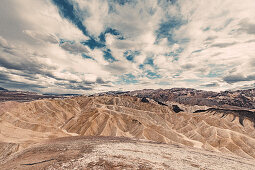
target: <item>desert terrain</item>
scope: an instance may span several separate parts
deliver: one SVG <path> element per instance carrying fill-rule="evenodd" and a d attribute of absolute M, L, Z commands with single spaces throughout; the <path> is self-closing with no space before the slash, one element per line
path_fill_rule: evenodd
<path fill-rule="evenodd" d="M 109 94 L 71 97 L 67 98 L 44 99 L 27 102 L 8 101 L 0 103 L 0 164 L 5 169 L 68 169 L 72 168 L 105 169 L 198 169 L 249 169 L 255 168 L 255 145 L 254 112 L 252 107 L 247 107 L 218 105 L 203 105 L 178 103 L 177 101 L 167 101 L 159 100 L 149 96 L 138 96 L 125 93 L 121 94 Z M 253 101 L 254 97 L 249 98 Z"/>

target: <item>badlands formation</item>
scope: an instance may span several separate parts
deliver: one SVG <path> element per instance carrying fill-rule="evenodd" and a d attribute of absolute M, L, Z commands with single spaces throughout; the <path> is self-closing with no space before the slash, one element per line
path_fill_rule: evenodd
<path fill-rule="evenodd" d="M 248 111 L 241 114 L 236 110 L 212 109 L 207 106 L 187 105 L 175 103 L 175 105 L 159 103 L 152 99 L 143 98 L 127 95 L 104 95 L 100 96 L 84 96 L 61 99 L 45 99 L 22 103 L 11 101 L 0 103 L 0 166 L 4 169 L 68 169 L 72 168 L 83 169 L 168 169 L 255 169 L 255 135 L 253 111 Z M 180 109 L 176 113 L 176 107 Z"/>

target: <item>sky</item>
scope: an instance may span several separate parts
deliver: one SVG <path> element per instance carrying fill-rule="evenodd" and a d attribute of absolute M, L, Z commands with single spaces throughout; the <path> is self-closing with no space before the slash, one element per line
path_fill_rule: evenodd
<path fill-rule="evenodd" d="M 129 90 L 146 89 L 191 88 L 214 91 L 233 90 L 255 88 L 255 0 L 139 0 L 1 0 L 0 11 L 0 87 L 6 88 L 10 90 L 26 90 L 41 93 L 53 93 L 62 94 L 66 93 L 87 94 L 116 90 L 125 91 Z"/>

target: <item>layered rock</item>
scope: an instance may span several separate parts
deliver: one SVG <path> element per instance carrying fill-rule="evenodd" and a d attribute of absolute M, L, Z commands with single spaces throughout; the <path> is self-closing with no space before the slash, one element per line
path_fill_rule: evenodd
<path fill-rule="evenodd" d="M 206 111 L 194 113 L 185 111 L 184 105 L 180 106 L 183 111 L 176 113 L 172 106 L 165 106 L 149 100 L 143 103 L 141 98 L 123 95 L 117 96 L 109 96 L 88 97 L 76 97 L 64 99 L 47 99 L 24 103 L 10 102 L 2 103 L 0 107 L 0 141 L 7 143 L 14 143 L 19 145 L 19 151 L 41 141 L 48 139 L 53 139 L 66 136 L 119 136 L 140 139 L 144 139 L 162 143 L 177 144 L 219 152 L 229 153 L 249 158 L 255 158 L 255 138 L 254 123 L 249 119 L 244 117 L 242 118 L 237 115 L 211 112 Z M 241 125 L 240 118 L 243 120 Z"/>

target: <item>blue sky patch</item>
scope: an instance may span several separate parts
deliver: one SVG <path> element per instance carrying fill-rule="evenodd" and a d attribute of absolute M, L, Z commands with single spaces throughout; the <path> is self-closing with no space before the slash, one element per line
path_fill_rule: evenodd
<path fill-rule="evenodd" d="M 135 84 L 139 82 L 133 74 L 129 73 L 130 74 L 125 74 L 120 76 L 118 81 L 114 83 L 117 84 Z"/>
<path fill-rule="evenodd" d="M 114 0 L 114 2 L 116 2 L 121 5 L 125 5 L 126 3 L 135 2 L 135 0 Z"/>
<path fill-rule="evenodd" d="M 168 20 L 161 23 L 158 30 L 156 32 L 157 37 L 157 41 L 158 41 L 163 38 L 167 38 L 169 43 L 172 44 L 176 43 L 177 41 L 178 40 L 174 40 L 173 33 L 174 29 L 178 29 L 184 22 L 176 18 L 172 18 L 170 16 Z"/>
<path fill-rule="evenodd" d="M 101 42 L 105 42 L 105 35 L 109 33 L 110 34 L 117 36 L 119 37 L 117 38 L 123 40 L 124 38 L 125 37 L 121 36 L 121 34 L 118 30 L 111 28 L 107 28 L 104 33 L 103 31 L 99 36 L 99 38 Z"/>
<path fill-rule="evenodd" d="M 155 79 L 163 77 L 162 76 L 156 73 L 149 70 L 147 71 L 146 72 L 146 77 L 150 79 Z"/>
<path fill-rule="evenodd" d="M 144 64 L 140 64 L 139 67 L 139 69 L 142 69 L 140 70 L 144 69 Z"/>
<path fill-rule="evenodd" d="M 207 27 L 203 29 L 203 31 L 207 31 L 210 30 L 210 27 Z"/>
<path fill-rule="evenodd" d="M 52 0 L 52 1 L 58 8 L 59 12 L 61 16 L 67 19 L 72 23 L 79 29 L 81 30 L 84 35 L 89 37 L 90 39 L 86 41 L 81 42 L 81 44 L 86 45 L 90 48 L 93 49 L 97 48 L 101 48 L 105 47 L 105 46 L 104 42 L 100 42 L 96 40 L 89 33 L 84 25 L 83 26 L 82 20 L 77 14 L 81 13 L 81 12 L 78 7 L 74 5 L 71 1 L 67 0 Z"/>
<path fill-rule="evenodd" d="M 85 54 L 82 54 L 82 57 L 86 59 L 90 59 L 94 60 L 95 59 Z"/>
<path fill-rule="evenodd" d="M 183 48 L 179 48 L 174 52 L 172 51 L 167 54 L 164 55 L 168 56 L 173 57 L 173 61 L 172 59 L 173 63 L 174 61 L 178 61 L 179 59 L 179 57 L 178 56 L 182 53 L 184 49 Z"/>
<path fill-rule="evenodd" d="M 52 1 L 58 8 L 60 15 L 67 19 L 75 25 L 82 31 L 84 35 L 89 36 L 89 35 L 86 28 L 83 24 L 81 19 L 75 14 L 78 13 L 77 8 L 75 8 L 73 4 L 68 0 L 52 0 Z"/>
<path fill-rule="evenodd" d="M 97 48 L 101 48 L 105 47 L 105 44 L 104 44 L 93 39 L 90 39 L 86 41 L 82 41 L 81 44 L 88 46 L 89 48 L 93 50 L 93 49 Z"/>
<path fill-rule="evenodd" d="M 126 50 L 128 51 L 125 51 L 123 55 L 124 55 L 125 58 L 129 61 L 134 62 L 134 58 L 141 53 L 138 51 Z"/>
<path fill-rule="evenodd" d="M 59 44 L 63 44 L 63 43 L 67 42 L 71 44 L 74 44 L 76 42 L 74 41 L 67 40 L 63 39 L 60 39 Z"/>
<path fill-rule="evenodd" d="M 115 61 L 118 61 L 112 56 L 111 51 L 112 50 L 108 49 L 102 53 L 104 53 L 104 59 L 109 62 L 111 63 Z"/>
<path fill-rule="evenodd" d="M 144 64 L 148 64 L 149 65 L 154 66 L 154 62 L 153 58 L 149 57 L 145 60 Z"/>

